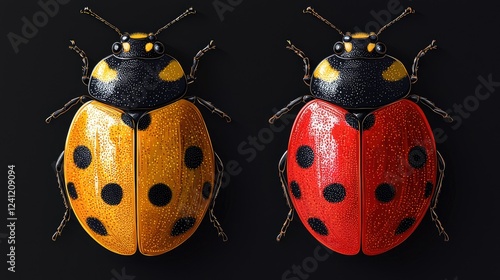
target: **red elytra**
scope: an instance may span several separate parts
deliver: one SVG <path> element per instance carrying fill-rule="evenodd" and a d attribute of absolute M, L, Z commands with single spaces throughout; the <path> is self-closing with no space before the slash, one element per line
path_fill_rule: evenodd
<path fill-rule="evenodd" d="M 450 116 L 427 99 L 411 93 L 411 85 L 417 81 L 418 60 L 429 51 L 436 48 L 435 41 L 420 51 L 415 58 L 410 76 L 401 61 L 387 54 L 385 45 L 378 40 L 378 35 L 389 26 L 414 10 L 409 7 L 399 16 L 384 26 L 376 33 L 344 33 L 309 7 L 303 12 L 313 15 L 334 29 L 342 35 L 342 40 L 334 44 L 334 53 L 321 61 L 311 75 L 308 57 L 289 41 L 287 47 L 302 59 L 305 73 L 303 80 L 310 88 L 310 94 L 295 99 L 269 119 L 270 124 L 300 103 L 307 103 L 298 114 L 292 129 L 287 150 L 279 162 L 279 174 L 290 211 L 276 240 L 281 240 L 293 218 L 295 210 L 304 225 L 317 240 L 332 250 L 345 255 L 354 255 L 361 251 L 367 255 L 381 254 L 399 245 L 413 233 L 428 209 L 439 231 L 448 241 L 448 237 L 435 212 L 444 174 L 444 160 L 436 149 L 435 141 L 429 123 L 417 103 L 425 105 L 448 121 L 453 121 Z"/>
<path fill-rule="evenodd" d="M 436 181 L 436 150 L 432 131 L 422 110 L 414 103 L 408 100 L 401 100 L 376 110 L 365 118 L 362 127 L 357 121 L 353 122 L 348 111 L 340 107 L 321 100 L 313 100 L 303 107 L 297 117 L 292 129 L 288 149 L 287 161 L 288 191 L 294 207 L 303 223 L 314 237 L 327 247 L 337 252 L 348 255 L 357 254 L 361 249 L 365 255 L 375 255 L 385 252 L 398 245 L 411 235 L 424 216 L 429 206 Z"/>

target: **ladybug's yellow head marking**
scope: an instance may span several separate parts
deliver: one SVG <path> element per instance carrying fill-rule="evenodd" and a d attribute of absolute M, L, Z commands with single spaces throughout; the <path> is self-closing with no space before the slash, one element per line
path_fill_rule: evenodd
<path fill-rule="evenodd" d="M 183 77 L 184 76 L 184 72 L 181 66 L 177 60 L 174 59 L 170 61 L 170 62 L 165 68 L 160 71 L 159 75 L 158 75 L 161 80 L 169 82 L 176 81 Z"/>
<path fill-rule="evenodd" d="M 133 33 L 131 34 L 125 33 L 121 35 L 120 42 L 115 42 L 112 47 L 113 52 L 115 56 L 122 58 L 155 58 L 163 56 L 164 48 L 161 42 L 157 41 L 156 36 L 152 33 Z"/>
<path fill-rule="evenodd" d="M 134 33 L 130 34 L 130 38 L 135 39 L 146 39 L 148 36 L 148 34 L 139 32 Z"/>
<path fill-rule="evenodd" d="M 359 40 L 363 39 L 365 40 L 370 38 L 370 36 L 373 36 L 373 33 L 367 34 L 369 33 L 360 32 L 352 34 L 352 38 L 355 39 L 359 39 Z M 369 42 L 366 48 L 369 53 L 371 53 L 374 49 L 376 45 L 374 42 Z"/>
<path fill-rule="evenodd" d="M 337 42 L 334 46 L 334 50 L 337 55 L 344 58 L 355 58 L 368 57 L 366 58 L 380 57 L 384 55 L 386 50 L 385 45 L 378 41 L 378 37 L 374 32 L 368 33 L 359 32 L 354 34 L 346 33 L 343 37 L 343 42 Z"/>
<path fill-rule="evenodd" d="M 402 63 L 400 61 L 396 60 L 386 69 L 382 72 L 382 78 L 387 81 L 394 82 L 394 81 L 398 81 L 406 77 L 408 77 L 408 74 L 406 69 Z"/>
<path fill-rule="evenodd" d="M 138 32 L 130 34 L 130 38 L 133 39 L 140 40 L 144 40 L 148 39 L 149 34 L 145 33 Z M 147 53 L 151 51 L 154 47 L 154 44 L 151 42 L 147 42 L 144 47 L 145 52 Z"/>
<path fill-rule="evenodd" d="M 130 50 L 130 44 L 128 42 L 124 42 L 123 44 L 122 42 L 122 48 L 124 52 L 129 52 Z"/>
<path fill-rule="evenodd" d="M 327 59 L 324 59 L 317 67 L 314 72 L 313 75 L 314 77 L 330 83 L 338 79 L 339 75 L 340 75 L 340 71 L 332 67 L 332 66 Z"/>
<path fill-rule="evenodd" d="M 108 63 L 104 60 L 101 60 L 96 66 L 93 71 L 92 73 L 92 77 L 97 79 L 100 81 L 107 83 L 114 81 L 117 77 L 118 75 L 117 71 L 109 67 Z"/>

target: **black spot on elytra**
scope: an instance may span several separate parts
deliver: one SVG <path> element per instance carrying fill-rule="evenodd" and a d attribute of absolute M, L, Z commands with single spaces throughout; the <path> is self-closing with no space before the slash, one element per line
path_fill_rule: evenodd
<path fill-rule="evenodd" d="M 339 183 L 335 183 L 328 185 L 323 191 L 323 197 L 329 202 L 333 203 L 337 203 L 343 201 L 346 195 L 346 193 L 345 189 L 343 185 Z"/>
<path fill-rule="evenodd" d="M 101 193 L 101 197 L 106 204 L 110 205 L 118 205 L 121 201 L 123 197 L 123 191 L 121 186 L 115 183 L 110 183 L 106 185 L 102 189 Z"/>
<path fill-rule="evenodd" d="M 86 169 L 91 164 L 92 160 L 92 156 L 90 151 L 88 147 L 81 145 L 77 146 L 73 152 L 73 160 L 76 166 L 81 169 Z"/>
<path fill-rule="evenodd" d="M 159 183 L 154 185 L 149 189 L 148 196 L 149 201 L 154 205 L 160 207 L 167 205 L 171 200 L 172 198 L 172 192 L 170 188 L 166 185 L 162 183 Z"/>
<path fill-rule="evenodd" d="M 78 198 L 78 194 L 75 187 L 74 183 L 70 182 L 68 182 L 67 185 L 68 195 L 69 193 L 70 198 L 74 200 Z"/>
<path fill-rule="evenodd" d="M 295 181 L 292 181 L 290 184 L 290 188 L 293 196 L 298 199 L 301 197 L 301 192 L 299 184 Z"/>
<path fill-rule="evenodd" d="M 138 122 L 138 130 L 140 130 L 142 131 L 147 129 L 151 123 L 151 117 L 149 113 L 147 113 L 142 116 L 141 117 Z"/>
<path fill-rule="evenodd" d="M 406 217 L 408 218 L 404 218 L 400 223 L 395 232 L 395 235 L 398 235 L 403 233 L 406 231 L 415 223 L 416 219 L 412 217 Z"/>
<path fill-rule="evenodd" d="M 412 148 L 411 149 L 408 155 L 408 160 L 410 165 L 415 168 L 422 168 L 425 164 L 427 160 L 427 154 L 425 148 L 421 146 L 416 146 Z"/>
<path fill-rule="evenodd" d="M 121 120 L 128 126 L 133 129 L 134 128 L 134 124 L 133 119 L 131 116 L 125 113 L 122 113 L 121 116 Z"/>
<path fill-rule="evenodd" d="M 184 162 L 187 167 L 191 169 L 194 169 L 198 167 L 202 164 L 203 160 L 203 152 L 201 148 L 196 146 L 191 146 L 186 149 L 184 157 Z"/>
<path fill-rule="evenodd" d="M 310 227 L 317 233 L 321 235 L 328 235 L 328 230 L 325 225 L 324 222 L 317 218 L 310 218 L 307 220 Z"/>
<path fill-rule="evenodd" d="M 393 200 L 396 193 L 396 191 L 395 187 L 390 184 L 386 183 L 383 183 L 378 186 L 377 187 L 375 191 L 375 196 L 378 201 L 382 203 L 386 203 L 391 201 Z"/>
<path fill-rule="evenodd" d="M 209 183 L 208 181 L 204 183 L 202 189 L 202 194 L 203 198 L 208 199 L 210 195 L 212 187 L 210 181 Z"/>
<path fill-rule="evenodd" d="M 427 198 L 432 194 L 433 186 L 434 185 L 430 182 L 426 182 L 425 189 L 424 197 Z"/>
<path fill-rule="evenodd" d="M 182 234 L 186 232 L 194 226 L 196 219 L 193 217 L 184 217 L 177 220 L 174 225 L 171 232 L 171 236 L 177 236 Z"/>
<path fill-rule="evenodd" d="M 86 222 L 90 229 L 96 233 L 102 236 L 106 236 L 107 235 L 107 231 L 106 229 L 100 220 L 94 217 L 88 217 L 86 220 Z"/>
<path fill-rule="evenodd" d="M 359 130 L 359 121 L 355 114 L 351 113 L 347 113 L 345 116 L 345 121 L 346 121 L 348 125 L 357 130 Z"/>
<path fill-rule="evenodd" d="M 314 159 L 314 153 L 313 149 L 309 146 L 305 145 L 303 145 L 298 148 L 296 155 L 296 160 L 299 166 L 303 168 L 308 168 L 313 165 Z"/>
<path fill-rule="evenodd" d="M 373 114 L 368 114 L 363 121 L 363 130 L 369 130 L 375 123 L 375 115 Z"/>

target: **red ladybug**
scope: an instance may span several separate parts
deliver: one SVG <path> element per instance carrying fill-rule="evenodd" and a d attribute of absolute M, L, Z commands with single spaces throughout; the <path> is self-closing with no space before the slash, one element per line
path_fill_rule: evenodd
<path fill-rule="evenodd" d="M 399 17 L 380 29 L 377 33 L 344 33 L 309 7 L 303 12 L 312 14 L 338 31 L 343 37 L 342 42 L 337 42 L 334 47 L 334 54 L 322 60 L 310 76 L 309 60 L 302 51 L 289 42 L 288 48 L 303 59 L 305 67 L 304 81 L 310 88 L 312 94 L 297 98 L 274 115 L 269 121 L 272 122 L 301 102 L 307 103 L 299 112 L 292 129 L 288 147 L 279 164 L 280 177 L 290 210 L 287 218 L 277 239 L 281 239 L 293 217 L 293 208 L 309 232 L 321 243 L 332 250 L 345 255 L 354 255 L 361 251 L 367 255 L 381 254 L 400 244 L 412 234 L 429 208 L 440 233 L 449 238 L 434 213 L 444 174 L 444 161 L 437 150 L 432 131 L 423 112 L 416 103 L 421 102 L 450 122 L 452 117 L 426 99 L 410 93 L 412 84 L 417 81 L 418 60 L 428 51 L 436 48 L 435 40 L 415 57 L 411 77 L 402 63 L 398 59 L 386 54 L 386 46 L 378 40 L 378 35 L 387 27 L 407 14 L 415 12 L 409 7 Z M 285 166 L 288 172 L 285 179 Z"/>

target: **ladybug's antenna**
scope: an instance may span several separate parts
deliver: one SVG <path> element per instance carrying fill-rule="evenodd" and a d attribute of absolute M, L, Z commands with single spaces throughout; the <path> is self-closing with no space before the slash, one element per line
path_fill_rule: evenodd
<path fill-rule="evenodd" d="M 121 31 L 116 27 L 98 15 L 91 10 L 90 8 L 86 7 L 84 9 L 80 11 L 80 13 L 87 14 L 92 16 L 105 24 L 113 29 L 120 35 L 122 35 Z"/>
<path fill-rule="evenodd" d="M 196 9 L 195 11 L 191 6 L 190 8 L 186 10 L 186 11 L 176 18 L 164 26 L 157 30 L 154 34 L 155 35 L 157 35 L 162 31 L 166 29 L 172 25 L 173 24 L 179 21 L 185 17 L 189 15 L 194 14 L 196 13 Z"/>
<path fill-rule="evenodd" d="M 392 25 L 393 24 L 398 21 L 405 16 L 411 13 L 415 13 L 415 10 L 410 7 L 407 7 L 403 12 L 403 13 L 393 20 L 385 25 L 377 32 L 377 36 L 388 27 Z"/>
<path fill-rule="evenodd" d="M 303 13 L 307 13 L 311 14 L 325 23 L 337 31 L 340 35 L 344 36 L 344 33 L 338 28 L 327 20 L 321 16 L 311 7 L 307 7 L 304 11 L 303 9 Z"/>

